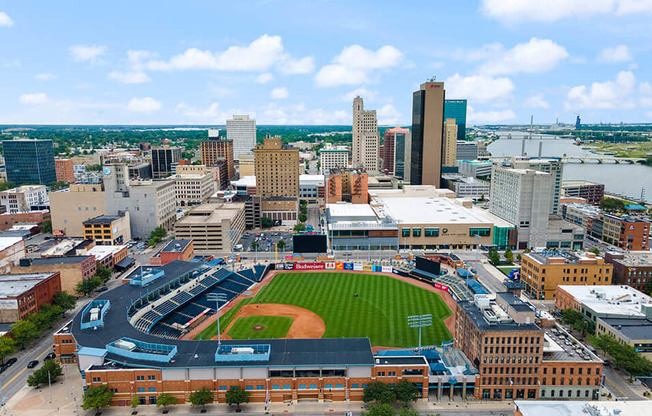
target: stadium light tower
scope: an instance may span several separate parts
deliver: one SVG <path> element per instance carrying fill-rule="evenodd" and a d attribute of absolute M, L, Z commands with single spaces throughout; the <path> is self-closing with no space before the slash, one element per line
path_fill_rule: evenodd
<path fill-rule="evenodd" d="M 420 354 L 421 350 L 421 335 L 423 327 L 428 327 L 432 325 L 432 314 L 426 314 L 422 315 L 416 315 L 408 316 L 408 325 L 412 328 L 419 328 L 419 346 L 418 348 Z"/>
<path fill-rule="evenodd" d="M 221 335 L 219 319 L 219 303 L 221 302 L 225 303 L 227 299 L 226 298 L 226 294 L 224 293 L 214 292 L 216 293 L 209 293 L 206 300 L 216 302 L 217 329 L 218 341 L 218 346 L 221 345 Z"/>

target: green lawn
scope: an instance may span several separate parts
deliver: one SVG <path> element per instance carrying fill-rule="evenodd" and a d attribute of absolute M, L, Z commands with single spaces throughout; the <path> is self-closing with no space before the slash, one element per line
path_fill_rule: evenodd
<path fill-rule="evenodd" d="M 238 318 L 227 334 L 234 339 L 260 339 L 281 338 L 286 336 L 293 322 L 293 318 L 289 317 L 263 316 L 251 316 Z M 265 328 L 261 330 L 254 330 L 253 327 L 261 324 Z"/>
<path fill-rule="evenodd" d="M 511 270 L 515 268 L 520 269 L 520 266 L 512 265 L 508 266 L 497 266 L 497 267 L 501 272 L 507 276 L 509 276 Z"/>
<path fill-rule="evenodd" d="M 407 326 L 407 316 L 412 315 L 432 313 L 433 317 L 433 325 L 422 330 L 422 345 L 438 344 L 451 339 L 451 334 L 442 321 L 452 314 L 439 295 L 435 293 L 387 276 L 356 273 L 325 273 L 280 273 L 253 298 L 245 299 L 238 305 L 223 315 L 220 319 L 221 328 L 225 328 L 243 304 L 256 303 L 277 303 L 294 305 L 311 310 L 321 316 L 326 325 L 325 338 L 356 337 L 369 337 L 373 346 L 412 347 L 418 345 L 418 330 Z M 209 339 L 217 333 L 215 323 L 201 333 L 201 339 Z"/>

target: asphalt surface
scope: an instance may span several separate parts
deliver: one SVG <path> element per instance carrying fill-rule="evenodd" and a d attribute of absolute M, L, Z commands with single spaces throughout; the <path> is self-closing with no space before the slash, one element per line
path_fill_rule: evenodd
<path fill-rule="evenodd" d="M 258 242 L 257 255 L 260 259 L 260 255 L 264 253 L 269 253 L 274 254 L 275 246 L 282 237 L 286 246 L 278 252 L 284 252 L 291 253 L 292 247 L 292 233 L 284 231 L 266 230 L 262 231 L 252 231 L 245 233 L 237 244 L 242 244 L 243 248 L 239 252 L 245 257 L 250 258 L 254 258 L 254 251 L 250 245 L 258 238 L 257 235 L 260 234 L 264 234 L 264 237 L 261 235 L 260 240 Z M 274 237 L 273 233 L 279 234 Z"/>

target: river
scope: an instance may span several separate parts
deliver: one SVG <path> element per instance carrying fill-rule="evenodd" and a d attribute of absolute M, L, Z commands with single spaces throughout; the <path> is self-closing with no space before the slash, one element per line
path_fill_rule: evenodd
<path fill-rule="evenodd" d="M 619 194 L 639 199 L 643 188 L 645 192 L 645 201 L 652 203 L 652 166 L 648 166 L 636 164 L 629 164 L 565 163 L 563 170 L 563 180 L 587 180 L 605 185 L 605 191 Z M 582 149 L 586 146 L 577 146 L 572 139 L 563 139 L 548 135 L 534 135 L 532 140 L 525 139 L 525 151 L 528 156 L 538 157 L 539 143 L 543 143 L 542 157 L 560 157 L 564 155 L 571 156 L 596 156 L 590 149 Z M 499 132 L 499 139 L 488 146 L 488 151 L 494 156 L 517 156 L 521 154 L 522 140 L 528 133 L 520 132 Z M 511 139 L 506 138 L 511 133 Z"/>

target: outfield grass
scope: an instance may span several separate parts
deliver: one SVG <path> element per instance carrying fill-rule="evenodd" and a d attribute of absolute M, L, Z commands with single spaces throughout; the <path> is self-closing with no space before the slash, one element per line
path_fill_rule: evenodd
<path fill-rule="evenodd" d="M 433 326 L 422 329 L 422 345 L 438 344 L 451 339 L 451 334 L 442 321 L 452 313 L 438 294 L 388 276 L 353 273 L 280 273 L 253 297 L 244 300 L 226 313 L 220 319 L 221 328 L 226 328 L 242 305 L 261 302 L 295 305 L 312 311 L 321 316 L 326 325 L 325 338 L 354 337 L 369 337 L 373 346 L 410 347 L 418 345 L 418 330 L 407 326 L 407 316 L 429 313 L 433 315 Z M 212 324 L 202 332 L 201 339 L 209 339 L 216 334 L 216 325 Z"/>
<path fill-rule="evenodd" d="M 260 339 L 281 338 L 286 336 L 293 322 L 293 318 L 289 317 L 263 316 L 250 316 L 248 317 L 242 317 L 238 318 L 228 332 L 228 335 L 235 339 Z M 261 325 L 265 328 L 261 330 L 254 330 L 253 327 L 257 325 Z"/>

